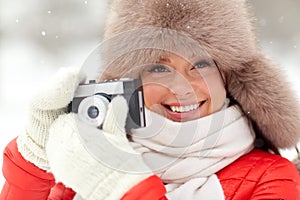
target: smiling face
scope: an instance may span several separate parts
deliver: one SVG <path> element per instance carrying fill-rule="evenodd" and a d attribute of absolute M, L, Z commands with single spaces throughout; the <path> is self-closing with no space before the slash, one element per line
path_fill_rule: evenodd
<path fill-rule="evenodd" d="M 160 59 L 157 63 L 144 68 L 141 73 L 141 78 L 143 82 L 144 98 L 146 107 L 151 110 L 172 120 L 177 122 L 194 120 L 208 115 L 221 109 L 224 104 L 226 96 L 226 91 L 219 71 L 214 61 L 209 56 L 201 56 L 191 61 L 188 61 L 174 54 L 169 55 Z"/>

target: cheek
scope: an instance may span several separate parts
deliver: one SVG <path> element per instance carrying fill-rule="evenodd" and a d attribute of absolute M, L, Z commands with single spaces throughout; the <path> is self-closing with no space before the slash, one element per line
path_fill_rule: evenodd
<path fill-rule="evenodd" d="M 206 78 L 207 92 L 209 94 L 211 102 L 211 111 L 214 112 L 220 109 L 223 105 L 226 98 L 226 92 L 223 81 L 219 75 L 214 75 Z"/>
<path fill-rule="evenodd" d="M 150 109 L 152 107 L 161 103 L 163 99 L 167 94 L 167 89 L 159 85 L 155 84 L 145 84 L 143 85 L 144 99 L 146 107 Z"/>

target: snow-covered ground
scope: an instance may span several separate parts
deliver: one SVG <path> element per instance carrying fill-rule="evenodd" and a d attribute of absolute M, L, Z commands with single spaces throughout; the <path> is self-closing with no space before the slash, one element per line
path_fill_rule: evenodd
<path fill-rule="evenodd" d="M 24 128 L 26 120 L 26 106 L 33 90 L 44 80 L 55 73 L 59 67 L 76 66 L 80 66 L 98 43 L 101 30 L 101 22 L 104 10 L 103 5 L 103 0 L 76 1 L 68 0 L 61 1 L 57 0 L 53 1 L 47 1 L 42 4 L 35 0 L 30 0 L 25 4 L 20 0 L 14 0 L 8 1 L 0 0 L 0 117 L 0 150 L 2 151 L 8 142 L 19 134 L 24 132 Z M 277 61 L 285 69 L 295 91 L 300 98 L 300 30 L 296 24 L 299 18 L 297 9 L 300 9 L 299 1 L 292 1 L 282 0 L 276 1 L 277 5 L 276 9 L 272 7 L 276 2 L 269 0 L 261 1 L 255 0 L 252 2 L 259 4 L 255 7 L 266 6 L 257 10 L 258 19 L 258 23 L 262 31 L 260 32 L 261 38 L 261 43 L 265 52 Z M 284 155 L 291 160 L 295 154 L 290 151 L 285 151 Z M 4 182 L 4 177 L 0 174 L 0 189 Z M 2 153 L 0 152 L 0 167 L 2 165 Z M 271 16 L 265 16 L 267 9 Z M 288 10 L 283 5 L 290 6 Z M 71 9 L 66 11 L 66 8 Z"/>

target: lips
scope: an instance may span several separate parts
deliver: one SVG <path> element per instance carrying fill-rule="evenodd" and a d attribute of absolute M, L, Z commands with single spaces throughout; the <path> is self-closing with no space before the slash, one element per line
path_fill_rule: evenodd
<path fill-rule="evenodd" d="M 166 110 L 167 116 L 169 118 L 175 121 L 187 121 L 199 118 L 200 114 L 200 111 L 202 107 L 206 102 L 206 100 L 195 103 L 177 103 L 165 104 L 163 105 Z"/>
<path fill-rule="evenodd" d="M 170 109 L 174 112 L 181 112 L 179 113 L 187 112 L 197 109 L 199 107 L 200 103 L 198 103 L 196 104 L 184 106 L 170 106 Z"/>
<path fill-rule="evenodd" d="M 197 109 L 202 105 L 206 102 L 205 101 L 201 101 L 201 102 L 193 104 L 186 105 L 182 106 L 184 105 L 163 105 L 171 111 L 173 112 L 180 113 L 184 113 L 196 110 Z"/>

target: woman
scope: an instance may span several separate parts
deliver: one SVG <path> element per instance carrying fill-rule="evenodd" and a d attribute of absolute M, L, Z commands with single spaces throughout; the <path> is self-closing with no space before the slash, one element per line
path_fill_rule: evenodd
<path fill-rule="evenodd" d="M 299 106 L 282 75 L 281 71 L 262 54 L 257 46 L 246 3 L 238 0 L 221 1 L 189 0 L 184 1 L 172 0 L 167 2 L 162 0 L 134 1 L 115 0 L 112 5 L 112 9 L 105 31 L 105 42 L 101 45 L 103 70 L 98 80 L 126 77 L 141 77 L 143 84 L 147 127 L 129 130 L 126 135 L 124 127 L 128 108 L 123 97 L 115 97 L 109 105 L 105 121 L 100 129 L 85 124 L 73 113 L 66 114 L 66 107 L 73 98 L 75 89 L 80 81 L 84 80 L 76 70 L 63 70 L 43 89 L 33 99 L 27 132 L 11 142 L 5 150 L 3 171 L 7 181 L 1 193 L 0 199 L 153 199 L 299 199 L 300 193 L 299 175 L 294 165 L 287 160 L 270 152 L 276 153 L 277 149 L 295 146 L 300 137 L 298 132 L 300 125 Z"/>

